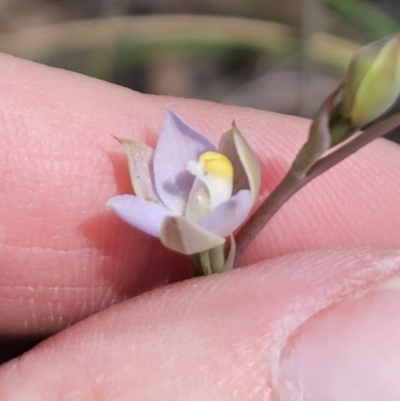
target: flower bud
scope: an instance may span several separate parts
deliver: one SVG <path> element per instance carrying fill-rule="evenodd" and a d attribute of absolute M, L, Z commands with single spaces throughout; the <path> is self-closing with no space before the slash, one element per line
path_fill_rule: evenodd
<path fill-rule="evenodd" d="M 349 66 L 344 84 L 343 95 L 340 107 L 340 111 L 343 117 L 349 119 L 352 127 L 361 127 L 376 119 L 388 110 L 395 102 L 400 92 L 400 34 L 388 37 L 363 47 L 353 57 Z"/>

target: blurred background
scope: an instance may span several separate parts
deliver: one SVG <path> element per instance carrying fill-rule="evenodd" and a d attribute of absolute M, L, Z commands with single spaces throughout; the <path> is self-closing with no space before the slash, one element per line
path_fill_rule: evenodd
<path fill-rule="evenodd" d="M 146 93 L 191 97 L 308 117 L 312 117 L 320 103 L 334 88 L 340 80 L 351 56 L 361 45 L 400 30 L 400 0 L 122 0 L 0 0 L 0 51 L 53 66 L 71 70 L 112 82 Z"/>

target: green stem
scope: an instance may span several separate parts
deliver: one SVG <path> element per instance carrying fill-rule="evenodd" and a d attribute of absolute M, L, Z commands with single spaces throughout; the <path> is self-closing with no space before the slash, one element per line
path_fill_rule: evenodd
<path fill-rule="evenodd" d="M 198 253 L 198 260 L 200 264 L 201 268 L 202 275 L 210 275 L 215 273 L 219 273 L 223 270 L 225 263 L 225 257 L 224 244 L 223 244 L 203 252 Z"/>

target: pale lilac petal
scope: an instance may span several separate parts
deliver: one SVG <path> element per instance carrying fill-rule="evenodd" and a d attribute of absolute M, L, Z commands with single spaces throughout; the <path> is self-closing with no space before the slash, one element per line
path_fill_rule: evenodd
<path fill-rule="evenodd" d="M 198 222 L 199 225 L 219 236 L 226 237 L 233 233 L 244 221 L 250 213 L 253 204 L 252 201 L 252 195 L 250 190 L 242 190 L 228 200 L 222 203 L 211 211 L 211 212 Z"/>
<path fill-rule="evenodd" d="M 187 165 L 189 161 L 197 161 L 200 155 L 209 150 L 216 150 L 215 146 L 204 136 L 180 118 L 178 115 L 171 111 L 167 111 L 162 130 L 155 149 L 154 160 L 155 185 L 159 197 L 168 208 L 177 213 L 182 214 L 184 209 L 185 204 L 195 177 L 187 170 Z"/>
<path fill-rule="evenodd" d="M 138 229 L 146 233 L 156 237 L 160 237 L 161 226 L 165 217 L 176 215 L 165 207 L 155 203 L 150 202 L 133 195 L 120 195 L 112 198 L 105 204 L 111 209 L 124 221 Z"/>
<path fill-rule="evenodd" d="M 213 248 L 224 243 L 225 239 L 203 228 L 194 222 L 180 216 L 174 217 L 166 217 L 162 225 L 160 238 L 163 245 L 168 248 L 183 254 L 189 255 L 205 251 Z"/>
<path fill-rule="evenodd" d="M 161 203 L 156 193 L 156 190 L 154 184 L 154 175 L 152 167 L 152 162 L 154 151 L 155 150 L 143 143 L 124 139 L 117 138 L 124 148 L 127 155 L 129 171 L 132 184 L 135 194 L 139 197 L 152 202 Z"/>

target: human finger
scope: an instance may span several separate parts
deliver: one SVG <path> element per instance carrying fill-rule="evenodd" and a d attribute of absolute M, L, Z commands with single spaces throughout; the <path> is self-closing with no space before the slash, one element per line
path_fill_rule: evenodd
<path fill-rule="evenodd" d="M 221 400 L 313 400 L 350 401 L 384 399 L 389 401 L 398 399 L 399 384 L 397 371 L 400 331 L 397 307 L 399 298 L 398 277 L 400 270 L 400 252 L 393 249 L 359 248 L 343 250 L 324 250 L 289 255 L 225 274 L 187 281 L 139 296 L 91 317 L 56 335 L 23 356 L 4 365 L 0 370 L 1 400 L 10 400 L 105 400 Z"/>
<path fill-rule="evenodd" d="M 105 208 L 106 201 L 114 195 L 131 192 L 125 157 L 119 145 L 111 135 L 142 140 L 154 145 L 166 107 L 174 109 L 188 121 L 216 142 L 234 119 L 259 156 L 263 171 L 262 198 L 280 181 L 306 136 L 308 121 L 292 117 L 192 100 L 164 98 L 143 95 L 96 80 L 2 55 L 0 59 L 3 73 L 0 78 L 0 132 L 0 171 L 2 183 L 0 194 L 0 295 L 3 307 L 0 312 L 0 333 L 11 334 L 53 332 L 126 298 L 168 283 L 191 277 L 191 269 L 187 258 L 162 248 L 158 241 L 124 224 Z M 368 244 L 399 244 L 400 218 L 396 207 L 400 189 L 395 183 L 400 165 L 398 146 L 379 140 L 313 182 L 287 203 L 250 248 L 242 260 L 244 264 L 293 252 L 332 246 Z"/>

